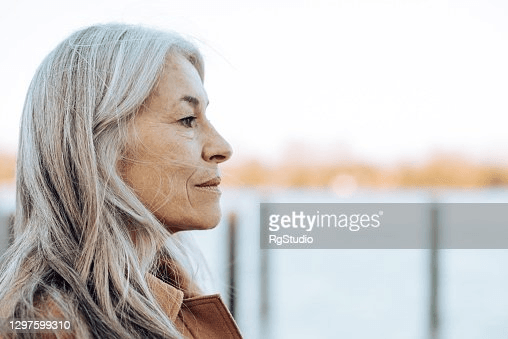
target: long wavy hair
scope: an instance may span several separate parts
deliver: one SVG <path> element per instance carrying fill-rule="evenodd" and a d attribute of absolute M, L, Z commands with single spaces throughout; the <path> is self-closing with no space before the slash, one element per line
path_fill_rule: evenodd
<path fill-rule="evenodd" d="M 66 318 L 73 321 L 75 335 L 80 338 L 181 338 L 181 334 L 156 301 L 146 282 L 147 273 L 156 274 L 161 261 L 170 262 L 172 282 L 177 288 L 182 275 L 189 274 L 188 266 L 190 262 L 186 243 L 180 234 L 171 234 L 138 199 L 133 190 L 122 180 L 118 163 L 123 160 L 129 137 L 129 125 L 156 85 L 168 58 L 176 54 L 182 55 L 194 65 L 203 80 L 203 59 L 195 46 L 177 34 L 122 24 L 109 24 L 89 27 L 74 33 L 55 48 L 40 65 L 30 85 L 23 110 L 17 165 L 17 194 L 13 244 L 3 256 L 0 272 L 0 317 L 32 318 L 43 317 L 45 312 L 40 306 L 50 299 Z M 130 236 L 134 229 L 136 236 L 135 243 Z"/>

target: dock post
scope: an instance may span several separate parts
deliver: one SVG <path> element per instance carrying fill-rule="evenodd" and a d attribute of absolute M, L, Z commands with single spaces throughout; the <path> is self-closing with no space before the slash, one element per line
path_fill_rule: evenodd
<path fill-rule="evenodd" d="M 228 219 L 228 256 L 229 278 L 229 283 L 228 285 L 229 289 L 228 293 L 229 299 L 229 309 L 234 318 L 236 315 L 236 302 L 237 294 L 236 271 L 237 261 L 236 257 L 237 247 L 237 236 L 236 232 L 237 224 L 237 217 L 235 213 L 231 212 Z"/>
<path fill-rule="evenodd" d="M 439 339 L 439 306 L 438 301 L 439 293 L 438 294 L 439 277 L 439 211 L 436 203 L 432 203 L 431 210 L 431 227 L 430 232 L 431 244 L 430 267 L 430 339 Z"/>

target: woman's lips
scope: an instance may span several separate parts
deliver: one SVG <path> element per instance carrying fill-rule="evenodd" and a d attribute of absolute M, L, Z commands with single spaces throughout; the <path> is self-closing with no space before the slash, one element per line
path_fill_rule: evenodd
<path fill-rule="evenodd" d="M 218 186 L 221 182 L 221 178 L 219 177 L 215 177 L 205 182 L 195 186 L 199 187 L 203 187 Z"/>
<path fill-rule="evenodd" d="M 218 186 L 220 184 L 221 180 L 221 178 L 219 177 L 215 177 L 211 179 L 198 185 L 196 185 L 197 188 L 201 190 L 216 193 L 221 193 L 221 192 Z"/>

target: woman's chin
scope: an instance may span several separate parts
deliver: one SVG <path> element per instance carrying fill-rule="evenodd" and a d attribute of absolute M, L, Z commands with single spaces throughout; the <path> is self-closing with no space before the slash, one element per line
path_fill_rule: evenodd
<path fill-rule="evenodd" d="M 209 230 L 215 228 L 220 222 L 221 218 L 221 214 L 220 210 L 212 213 L 207 213 L 205 212 L 178 222 L 170 222 L 167 220 L 161 220 L 172 233 L 180 231 L 201 230 Z"/>

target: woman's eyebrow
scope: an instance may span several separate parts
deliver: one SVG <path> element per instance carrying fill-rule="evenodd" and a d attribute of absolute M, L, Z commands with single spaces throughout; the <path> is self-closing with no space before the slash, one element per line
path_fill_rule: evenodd
<path fill-rule="evenodd" d="M 187 95 L 183 97 L 179 100 L 186 102 L 190 104 L 195 108 L 200 106 L 200 101 L 196 97 L 188 95 Z M 206 105 L 207 107 L 208 105 L 208 101 Z"/>

